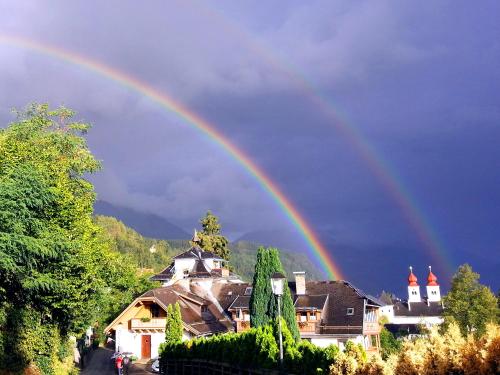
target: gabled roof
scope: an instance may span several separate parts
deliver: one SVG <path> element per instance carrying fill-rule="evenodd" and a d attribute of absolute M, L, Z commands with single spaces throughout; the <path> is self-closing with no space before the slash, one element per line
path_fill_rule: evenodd
<path fill-rule="evenodd" d="M 196 278 L 202 278 L 211 277 L 211 273 L 208 270 L 203 260 L 201 259 L 197 259 L 193 268 L 189 273 L 189 277 Z"/>
<path fill-rule="evenodd" d="M 211 252 L 205 251 L 198 246 L 196 245 L 184 252 L 173 257 L 172 259 L 210 259 L 222 261 L 226 261 L 225 260 Z"/>
<path fill-rule="evenodd" d="M 184 329 L 185 329 L 197 335 L 205 335 L 222 332 L 233 331 L 233 324 L 218 309 L 211 301 L 203 298 L 189 291 L 178 285 L 174 284 L 175 285 L 153 289 L 146 292 L 132 302 L 104 331 L 109 332 L 113 327 L 128 310 L 139 303 L 148 301 L 154 302 L 166 311 L 169 304 L 174 304 L 179 301 Z M 200 306 L 207 306 L 207 310 L 202 313 Z"/>
<path fill-rule="evenodd" d="M 161 273 L 156 274 L 150 278 L 150 280 L 155 281 L 163 281 L 168 280 L 172 278 L 174 273 L 174 269 L 173 264 L 171 264 L 160 272 Z"/>
<path fill-rule="evenodd" d="M 304 310 L 323 310 L 325 306 L 325 302 L 326 302 L 328 298 L 328 293 L 323 295 L 299 295 L 296 299 L 294 305 L 297 311 Z"/>
<path fill-rule="evenodd" d="M 239 309 L 245 309 L 245 310 L 249 309 L 249 306 L 250 296 L 246 296 L 238 295 L 228 309 L 229 311 L 233 311 Z"/>
<path fill-rule="evenodd" d="M 228 283 L 214 283 L 212 289 L 212 293 L 219 303 L 223 310 L 228 310 L 228 309 L 238 296 L 244 296 L 245 290 L 252 285 L 251 284 L 245 283 Z"/>

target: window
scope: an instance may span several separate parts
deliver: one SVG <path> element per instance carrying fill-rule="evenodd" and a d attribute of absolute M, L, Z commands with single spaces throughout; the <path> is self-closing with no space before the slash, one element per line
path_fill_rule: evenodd
<path fill-rule="evenodd" d="M 247 287 L 244 292 L 244 295 L 247 296 L 251 295 L 252 293 L 253 288 L 251 287 Z"/>
<path fill-rule="evenodd" d="M 189 274 L 189 269 L 184 269 L 183 273 L 184 277 L 187 277 Z"/>
<path fill-rule="evenodd" d="M 307 321 L 307 314 L 308 313 L 302 312 L 300 317 L 300 321 L 303 322 Z"/>
<path fill-rule="evenodd" d="M 158 318 L 160 315 L 160 310 L 158 305 L 156 304 L 152 304 L 151 307 L 151 312 L 152 318 Z"/>
<path fill-rule="evenodd" d="M 354 308 L 347 308 L 347 314 L 345 315 L 354 315 Z"/>
<path fill-rule="evenodd" d="M 316 314 L 312 313 L 313 314 L 310 314 L 309 320 L 314 321 L 316 321 Z"/>
<path fill-rule="evenodd" d="M 201 308 L 201 312 L 204 313 L 208 311 L 208 307 L 206 305 L 202 305 Z"/>

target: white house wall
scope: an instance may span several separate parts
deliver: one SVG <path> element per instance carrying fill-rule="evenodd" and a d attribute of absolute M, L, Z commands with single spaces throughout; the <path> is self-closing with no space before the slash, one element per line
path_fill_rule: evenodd
<path fill-rule="evenodd" d="M 398 316 L 393 316 L 390 320 L 391 325 L 392 324 L 424 324 L 428 326 L 442 324 L 444 320 L 443 318 L 438 316 L 430 317 L 420 317 Z"/>
<path fill-rule="evenodd" d="M 182 278 L 184 270 L 188 270 L 191 271 L 194 266 L 195 262 L 195 259 L 176 259 L 175 262 L 175 273 L 178 278 Z"/>

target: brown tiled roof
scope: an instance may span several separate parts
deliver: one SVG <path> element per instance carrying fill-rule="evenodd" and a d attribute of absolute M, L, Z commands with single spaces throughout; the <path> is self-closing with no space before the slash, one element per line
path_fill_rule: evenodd
<path fill-rule="evenodd" d="M 195 278 L 202 278 L 211 277 L 211 275 L 209 271 L 208 271 L 204 262 L 202 259 L 195 260 L 195 264 L 193 268 L 189 274 L 190 277 Z"/>
<path fill-rule="evenodd" d="M 155 298 L 165 306 L 179 302 L 182 318 L 188 329 L 198 335 L 203 335 L 220 332 L 233 331 L 232 323 L 224 316 L 212 302 L 201 297 L 186 290 L 180 286 L 175 284 L 171 286 L 158 288 L 148 291 L 139 297 L 139 301 L 142 298 Z M 207 312 L 201 313 L 201 305 L 207 306 Z"/>
<path fill-rule="evenodd" d="M 229 307 L 239 295 L 244 296 L 244 293 L 247 287 L 251 286 L 251 284 L 245 283 L 214 283 L 212 288 L 212 292 L 216 299 L 217 299 L 223 310 L 227 311 Z"/>
<path fill-rule="evenodd" d="M 235 310 L 236 309 L 244 309 L 248 310 L 249 308 L 249 306 L 250 296 L 245 296 L 239 295 L 241 296 L 237 296 L 237 297 L 229 307 L 228 310 L 231 311 Z"/>
<path fill-rule="evenodd" d="M 296 300 L 294 305 L 297 310 L 323 310 L 325 306 L 325 303 L 328 297 L 328 293 L 323 295 L 303 295 L 297 296 Z"/>

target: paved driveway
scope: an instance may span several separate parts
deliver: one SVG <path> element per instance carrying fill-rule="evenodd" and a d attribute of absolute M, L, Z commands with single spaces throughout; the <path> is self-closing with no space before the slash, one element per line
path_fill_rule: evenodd
<path fill-rule="evenodd" d="M 83 375 L 115 375 L 114 364 L 110 359 L 114 351 L 104 348 L 98 348 L 85 358 L 86 360 L 85 366 L 81 373 Z M 150 367 L 145 365 L 139 364 L 133 364 L 130 368 L 129 374 L 138 374 L 151 374 L 151 372 L 145 369 Z"/>

